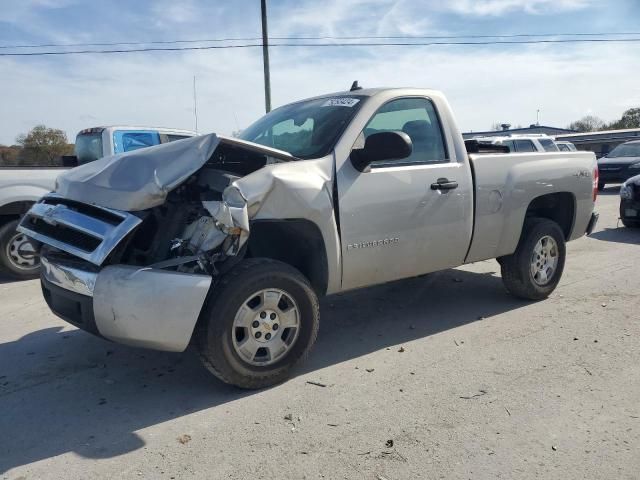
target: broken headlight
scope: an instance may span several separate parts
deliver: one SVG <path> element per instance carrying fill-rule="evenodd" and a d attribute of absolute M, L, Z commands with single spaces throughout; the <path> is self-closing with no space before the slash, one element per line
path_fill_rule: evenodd
<path fill-rule="evenodd" d="M 238 188 L 233 186 L 229 186 L 223 191 L 222 198 L 225 203 L 230 207 L 235 208 L 243 208 L 246 204 L 246 199 L 242 195 Z"/>

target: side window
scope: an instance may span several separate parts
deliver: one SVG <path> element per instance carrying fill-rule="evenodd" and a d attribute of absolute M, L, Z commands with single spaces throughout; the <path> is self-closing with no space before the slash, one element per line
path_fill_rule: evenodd
<path fill-rule="evenodd" d="M 552 140 L 548 139 L 539 139 L 540 142 L 546 152 L 556 151 L 560 150 L 558 148 Z"/>
<path fill-rule="evenodd" d="M 157 131 L 116 131 L 113 133 L 114 147 L 114 153 L 122 153 L 160 144 L 160 137 Z"/>
<path fill-rule="evenodd" d="M 516 151 L 519 152 L 536 152 L 536 148 L 531 140 L 515 140 L 514 143 L 515 143 Z"/>
<path fill-rule="evenodd" d="M 509 147 L 511 153 L 515 151 L 514 144 L 513 140 L 507 140 L 502 142 L 502 145 Z"/>
<path fill-rule="evenodd" d="M 557 144 L 558 149 L 561 151 L 570 151 L 569 147 L 567 145 L 563 144 Z"/>
<path fill-rule="evenodd" d="M 192 137 L 188 135 L 172 134 L 160 134 L 160 143 L 167 143 L 188 138 Z"/>
<path fill-rule="evenodd" d="M 380 108 L 371 119 L 363 131 L 365 138 L 374 133 L 390 131 L 397 131 L 406 133 L 411 139 L 413 147 L 412 153 L 407 159 L 381 161 L 372 163 L 372 167 L 389 166 L 399 163 L 414 163 L 443 162 L 448 160 L 444 143 L 441 125 L 432 102 L 423 98 L 404 98 L 391 101 Z"/>
<path fill-rule="evenodd" d="M 122 139 L 123 151 L 131 151 L 159 144 L 159 138 L 158 134 L 151 133 L 135 132 L 123 133 Z"/>

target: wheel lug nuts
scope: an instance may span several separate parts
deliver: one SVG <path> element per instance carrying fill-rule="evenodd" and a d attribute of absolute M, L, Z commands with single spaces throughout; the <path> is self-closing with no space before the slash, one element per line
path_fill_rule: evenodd
<path fill-rule="evenodd" d="M 254 328 L 258 328 L 260 324 L 259 321 L 255 320 L 252 323 L 252 327 Z"/>
<path fill-rule="evenodd" d="M 277 319 L 276 318 L 276 314 L 275 313 L 271 313 L 270 315 L 270 319 L 273 320 Z"/>
<path fill-rule="evenodd" d="M 261 332 L 256 332 L 255 334 L 255 338 L 257 339 L 261 338 L 262 335 Z"/>
<path fill-rule="evenodd" d="M 279 327 L 280 326 L 276 323 L 275 322 L 272 326 L 272 329 L 275 331 L 277 331 Z"/>
<path fill-rule="evenodd" d="M 265 317 L 266 319 L 266 311 L 265 313 L 264 311 L 260 313 L 260 318 L 264 319 Z"/>
<path fill-rule="evenodd" d="M 269 333 L 268 332 L 265 336 L 265 339 L 268 340 L 271 338 L 271 334 Z"/>

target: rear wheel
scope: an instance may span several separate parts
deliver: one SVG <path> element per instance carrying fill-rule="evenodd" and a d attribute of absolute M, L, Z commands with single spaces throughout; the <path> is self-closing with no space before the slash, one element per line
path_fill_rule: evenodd
<path fill-rule="evenodd" d="M 634 220 L 630 220 L 623 218 L 621 218 L 621 221 L 624 226 L 628 228 L 640 228 L 640 221 Z"/>
<path fill-rule="evenodd" d="M 36 278 L 39 274 L 40 263 L 38 254 L 35 247 L 28 237 L 16 230 L 19 220 L 13 220 L 0 227 L 0 270 L 15 279 L 27 279 Z"/>
<path fill-rule="evenodd" d="M 526 221 L 516 252 L 511 255 L 502 257 L 500 264 L 503 282 L 508 291 L 519 298 L 534 300 L 544 299 L 550 295 L 559 283 L 564 268 L 566 252 L 564 234 L 558 225 L 551 220 L 535 218 Z"/>
<path fill-rule="evenodd" d="M 319 306 L 317 297 L 306 278 L 294 268 L 284 263 L 268 259 L 248 259 L 243 261 L 226 274 L 214 288 L 199 324 L 196 340 L 201 360 L 210 371 L 224 382 L 243 388 L 261 388 L 281 382 L 288 377 L 292 367 L 306 357 L 316 339 L 319 325 Z"/>

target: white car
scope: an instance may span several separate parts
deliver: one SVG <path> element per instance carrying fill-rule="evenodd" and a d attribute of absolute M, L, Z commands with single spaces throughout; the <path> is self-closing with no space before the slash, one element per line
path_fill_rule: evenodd
<path fill-rule="evenodd" d="M 555 152 L 559 151 L 552 137 L 540 134 L 532 134 L 524 135 L 515 135 L 488 137 L 475 137 L 479 142 L 490 143 L 496 145 L 508 146 L 511 152 L 523 153 L 524 152 Z"/>

